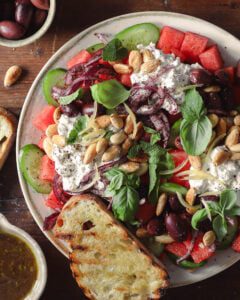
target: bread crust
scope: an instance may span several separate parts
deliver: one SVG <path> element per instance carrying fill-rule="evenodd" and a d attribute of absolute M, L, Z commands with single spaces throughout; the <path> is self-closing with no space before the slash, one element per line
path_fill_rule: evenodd
<path fill-rule="evenodd" d="M 15 116 L 11 113 L 2 107 L 0 107 L 0 115 L 3 119 L 4 117 L 4 121 L 2 119 L 2 122 L 6 122 L 10 128 L 10 134 L 7 134 L 6 132 L 6 140 L 5 140 L 2 142 L 0 142 L 0 171 L 3 166 L 10 152 L 11 148 L 14 143 L 16 135 L 17 124 L 17 120 Z M 0 121 L 0 127 L 3 126 Z"/>
<path fill-rule="evenodd" d="M 81 260 L 78 256 L 79 251 L 88 251 L 88 249 L 84 248 L 83 245 L 79 245 L 79 240 L 77 236 L 71 238 L 72 232 L 61 231 L 64 221 L 64 217 L 81 202 L 89 202 L 93 201 L 98 209 L 99 209 L 105 213 L 107 218 L 109 217 L 113 226 L 117 226 L 120 230 L 121 239 L 129 240 L 130 237 L 132 243 L 131 247 L 137 247 L 145 257 L 148 261 L 151 266 L 158 269 L 158 274 L 162 281 L 161 289 L 168 287 L 168 275 L 165 268 L 161 262 L 149 252 L 143 244 L 128 230 L 124 227 L 122 223 L 118 222 L 112 214 L 106 207 L 103 203 L 101 199 L 94 195 L 90 194 L 84 194 L 77 196 L 73 196 L 65 205 L 57 220 L 56 224 L 54 228 L 54 233 L 57 238 L 63 239 L 67 241 L 73 251 L 68 255 L 71 261 L 71 265 L 70 265 L 73 275 L 77 282 L 79 286 L 87 297 L 94 300 L 96 299 L 89 289 L 81 283 L 81 277 L 84 276 L 79 269 L 77 265 L 81 264 Z M 157 288 L 152 294 L 152 299 L 159 299 L 161 296 L 161 290 Z M 93 264 L 93 266 L 96 262 L 89 260 L 87 262 L 89 265 Z M 87 231 L 82 232 L 78 235 L 85 234 L 91 234 Z M 86 260 L 84 261 L 86 264 Z"/>

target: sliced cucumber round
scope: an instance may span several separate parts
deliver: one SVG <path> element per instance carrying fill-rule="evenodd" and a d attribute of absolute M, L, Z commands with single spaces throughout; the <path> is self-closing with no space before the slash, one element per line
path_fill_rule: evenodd
<path fill-rule="evenodd" d="M 86 49 L 88 52 L 92 54 L 93 53 L 100 49 L 101 49 L 105 46 L 104 45 L 103 43 L 97 43 L 99 44 L 95 44 L 91 46 Z"/>
<path fill-rule="evenodd" d="M 46 102 L 51 105 L 58 106 L 58 104 L 56 100 L 52 97 L 52 90 L 53 86 L 64 87 L 64 79 L 66 72 L 66 70 L 65 69 L 57 68 L 58 69 L 54 69 L 47 72 L 43 79 L 43 93 L 45 97 Z"/>
<path fill-rule="evenodd" d="M 136 49 L 138 44 L 143 44 L 144 46 L 148 45 L 152 42 L 155 43 L 158 41 L 160 33 L 160 28 L 155 25 L 151 23 L 140 23 L 142 24 L 137 24 L 127 28 L 120 32 L 115 36 L 117 38 L 122 42 L 123 46 L 129 50 L 133 50 Z"/>
<path fill-rule="evenodd" d="M 50 183 L 46 181 L 39 179 L 41 158 L 46 154 L 39 148 L 39 147 L 33 144 L 28 144 L 21 148 L 19 158 L 20 168 L 24 178 L 26 181 L 36 192 L 44 194 L 48 194 L 50 193 L 52 188 Z"/>

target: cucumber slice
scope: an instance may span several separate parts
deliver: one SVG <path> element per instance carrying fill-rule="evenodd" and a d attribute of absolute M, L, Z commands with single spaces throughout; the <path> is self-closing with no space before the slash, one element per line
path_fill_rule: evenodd
<path fill-rule="evenodd" d="M 178 258 L 177 256 L 171 253 L 168 253 L 167 251 L 167 255 L 172 262 L 176 264 L 177 264 L 177 266 L 181 267 L 185 269 L 194 269 L 204 266 L 206 263 L 206 261 L 203 261 L 199 263 L 195 263 L 191 261 L 187 260 L 184 260 L 182 261 L 178 264 L 176 262 Z"/>
<path fill-rule="evenodd" d="M 40 165 L 41 159 L 45 154 L 39 147 L 33 144 L 28 144 L 21 148 L 19 157 L 20 167 L 22 173 L 26 181 L 36 192 L 44 194 L 48 194 L 50 193 L 52 188 L 50 183 L 39 179 Z"/>
<path fill-rule="evenodd" d="M 58 106 L 58 104 L 56 100 L 52 97 L 52 88 L 53 86 L 64 87 L 64 79 L 66 72 L 66 70 L 64 69 L 58 68 L 48 71 L 47 74 L 44 76 L 43 81 L 43 93 L 45 97 L 46 102 L 51 105 Z"/>
<path fill-rule="evenodd" d="M 142 44 L 146 46 L 150 44 L 151 42 L 155 43 L 158 41 L 160 33 L 160 29 L 155 25 L 151 23 L 140 23 L 142 24 L 137 24 L 127 28 L 120 32 L 115 36 L 117 38 L 122 42 L 123 46 L 129 50 L 133 50 L 136 49 L 138 44 Z"/>
<path fill-rule="evenodd" d="M 103 43 L 97 43 L 99 44 L 95 44 L 91 46 L 86 49 L 88 52 L 92 54 L 93 53 L 100 49 L 101 49 L 105 46 L 104 45 Z"/>

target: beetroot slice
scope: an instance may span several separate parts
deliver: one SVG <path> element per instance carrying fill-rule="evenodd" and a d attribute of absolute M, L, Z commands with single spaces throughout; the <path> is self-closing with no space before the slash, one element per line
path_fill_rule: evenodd
<path fill-rule="evenodd" d="M 60 212 L 54 212 L 54 213 L 45 218 L 43 226 L 43 230 L 48 231 L 46 230 L 51 230 L 54 226 L 56 223 L 57 217 L 59 216 Z"/>
<path fill-rule="evenodd" d="M 53 190 L 54 194 L 59 201 L 64 204 L 68 201 L 71 196 L 66 193 L 63 189 L 62 179 L 61 176 L 56 173 L 54 177 L 53 184 Z"/>

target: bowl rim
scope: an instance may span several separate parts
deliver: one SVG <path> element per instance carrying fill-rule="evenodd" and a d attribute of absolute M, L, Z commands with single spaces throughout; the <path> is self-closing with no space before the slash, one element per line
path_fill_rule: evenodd
<path fill-rule="evenodd" d="M 35 33 L 30 36 L 29 37 L 18 40 L 10 40 L 0 37 L 0 45 L 3 46 L 9 47 L 16 48 L 31 44 L 32 43 L 37 40 L 45 34 L 51 25 L 53 21 L 56 11 L 56 0 L 50 0 L 50 8 L 49 8 L 47 17 L 44 23 Z"/>
<path fill-rule="evenodd" d="M 24 300 L 39 300 L 45 288 L 47 280 L 47 265 L 45 257 L 42 250 L 39 245 L 27 232 L 20 228 L 10 223 L 4 215 L 0 213 L 0 229 L 3 233 L 7 233 L 11 235 L 15 236 L 26 243 L 33 253 L 34 256 L 36 260 L 38 273 L 37 271 L 37 278 L 34 284 L 29 292 L 25 297 Z"/>
<path fill-rule="evenodd" d="M 158 16 L 165 15 L 171 17 L 176 17 L 184 19 L 188 19 L 190 21 L 195 21 L 203 23 L 218 31 L 221 31 L 222 34 L 225 34 L 226 38 L 230 38 L 236 41 L 239 45 L 239 40 L 232 34 L 218 26 L 212 23 L 207 21 L 200 18 L 194 17 L 190 15 L 172 12 L 164 11 L 145 11 L 141 12 L 135 12 L 127 14 L 120 15 L 110 18 L 106 19 L 91 26 L 80 32 L 65 43 L 53 54 L 40 71 L 32 84 L 31 88 L 29 90 L 22 108 L 21 113 L 19 120 L 19 124 L 17 132 L 16 147 L 16 153 L 17 169 L 20 183 L 23 194 L 28 207 L 34 219 L 40 228 L 43 233 L 58 250 L 66 257 L 68 257 L 67 255 L 68 249 L 63 246 L 53 235 L 52 231 L 43 231 L 42 227 L 43 223 L 42 219 L 39 213 L 36 209 L 27 190 L 27 184 L 24 179 L 21 173 L 18 159 L 20 148 L 20 143 L 22 131 L 22 127 L 27 107 L 38 84 L 41 79 L 46 72 L 53 63 L 57 60 L 59 56 L 64 54 L 71 46 L 76 44 L 79 40 L 100 26 L 105 25 L 113 21 L 135 17 L 148 15 L 152 16 L 153 15 Z M 171 285 L 170 288 L 185 286 L 199 282 L 203 280 L 199 279 L 194 282 L 192 282 L 181 284 Z M 221 272 L 225 270 L 238 261 L 235 258 L 222 268 Z M 206 279 L 216 275 L 220 273 L 219 271 L 218 273 L 210 274 L 206 277 L 204 279 Z"/>

